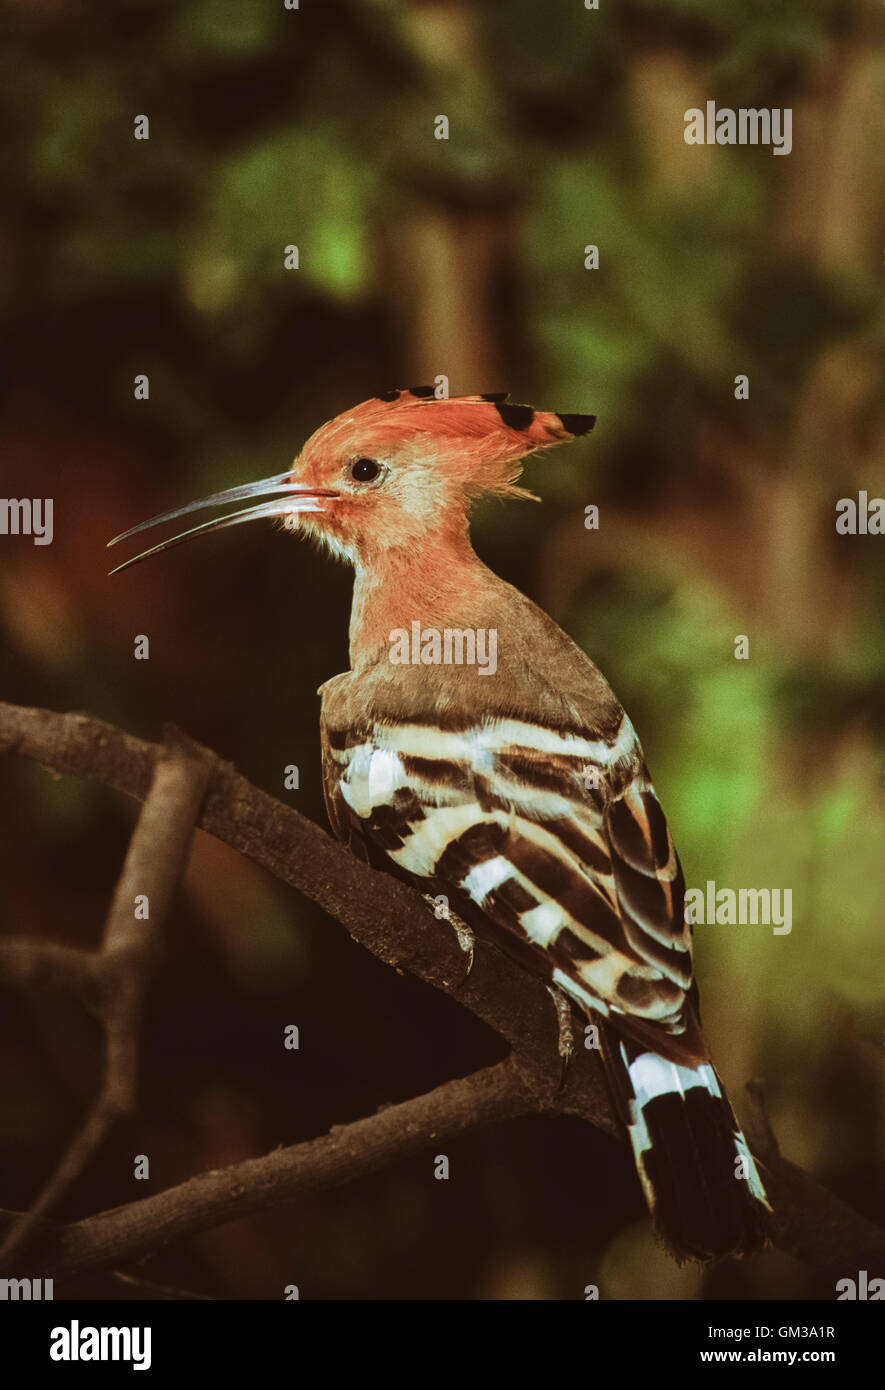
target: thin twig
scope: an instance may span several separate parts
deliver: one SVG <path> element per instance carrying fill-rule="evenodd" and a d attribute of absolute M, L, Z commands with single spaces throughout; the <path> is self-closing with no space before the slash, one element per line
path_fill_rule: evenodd
<path fill-rule="evenodd" d="M 48 940 L 20 937 L 0 938 L 0 984 L 19 988 L 26 987 L 36 994 L 74 996 L 88 1004 L 95 1003 L 100 992 L 103 962 L 96 952 L 67 946 Z"/>
<path fill-rule="evenodd" d="M 175 888 L 184 869 L 210 770 L 207 762 L 184 751 L 173 733 L 156 761 L 153 779 L 128 849 L 105 926 L 101 952 L 94 957 L 94 968 L 87 969 L 82 953 L 60 953 L 57 948 L 35 953 L 32 963 L 45 970 L 51 964 L 56 988 L 61 970 L 76 966 L 72 972 L 105 1029 L 105 1054 L 102 1084 L 89 1114 L 31 1208 L 8 1233 L 0 1249 L 0 1263 L 19 1257 L 36 1225 L 70 1190 L 118 1118 L 130 1113 L 135 1108 L 141 1016 L 146 989 L 157 965 L 162 925 Z M 20 942 L 7 943 L 7 964 L 27 962 L 27 953 Z M 144 907 L 136 914 L 136 898 Z"/>

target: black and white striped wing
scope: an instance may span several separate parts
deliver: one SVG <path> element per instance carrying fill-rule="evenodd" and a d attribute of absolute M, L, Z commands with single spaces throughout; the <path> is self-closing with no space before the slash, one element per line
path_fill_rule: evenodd
<path fill-rule="evenodd" d="M 489 929 L 585 1007 L 650 1024 L 670 1035 L 682 1032 L 684 1000 L 691 983 L 690 931 L 683 918 L 684 883 L 667 824 L 650 783 L 632 725 L 625 715 L 613 740 L 592 739 L 514 719 L 491 719 L 469 729 L 449 730 L 416 723 L 376 723 L 353 732 L 324 727 L 324 776 L 330 819 L 337 834 L 376 865 L 411 881 L 426 891 L 447 896 L 453 909 L 479 930 Z"/>

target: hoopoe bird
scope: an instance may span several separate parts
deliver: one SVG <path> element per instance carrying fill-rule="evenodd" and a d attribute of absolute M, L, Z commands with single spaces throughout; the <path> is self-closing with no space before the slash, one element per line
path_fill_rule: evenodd
<path fill-rule="evenodd" d="M 116 540 L 211 505 L 266 499 L 182 532 L 118 566 L 119 570 L 201 533 L 272 516 L 288 530 L 313 536 L 355 569 L 348 670 L 322 685 L 321 736 L 325 801 L 335 835 L 371 864 L 445 900 L 474 933 L 493 941 L 574 1001 L 600 1029 L 600 1046 L 615 1106 L 629 1135 L 640 1180 L 658 1231 L 676 1257 L 709 1260 L 762 1248 L 769 1208 L 762 1180 L 712 1064 L 700 1023 L 681 867 L 633 726 L 600 671 L 548 615 L 480 562 L 468 537 L 471 504 L 478 495 L 532 496 L 515 485 L 523 457 L 589 433 L 594 416 L 540 412 L 496 394 L 437 399 L 431 387 L 375 396 L 320 427 L 287 472 L 195 502 L 139 525 Z M 471 662 L 471 637 L 495 633 L 496 661 Z M 454 634 L 447 663 L 438 635 Z"/>

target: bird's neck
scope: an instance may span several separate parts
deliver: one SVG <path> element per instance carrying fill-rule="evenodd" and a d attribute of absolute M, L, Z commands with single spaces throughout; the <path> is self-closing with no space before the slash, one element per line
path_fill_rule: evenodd
<path fill-rule="evenodd" d="M 355 672 L 389 659 L 392 632 L 410 630 L 416 621 L 426 628 L 476 627 L 486 625 L 488 615 L 495 612 L 495 591 L 504 583 L 483 564 L 472 549 L 466 523 L 427 537 L 421 546 L 389 547 L 357 562 L 350 627 L 350 666 Z"/>

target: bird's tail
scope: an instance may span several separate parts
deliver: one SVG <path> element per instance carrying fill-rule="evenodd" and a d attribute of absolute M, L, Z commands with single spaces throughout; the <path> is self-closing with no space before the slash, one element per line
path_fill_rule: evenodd
<path fill-rule="evenodd" d="M 763 1248 L 770 1208 L 758 1169 L 710 1061 L 686 1065 L 667 1060 L 639 1042 L 619 1036 L 607 1039 L 603 1053 L 612 1092 L 629 1134 L 636 1166 L 656 1228 L 677 1259 L 713 1260 L 729 1255 L 743 1255 Z"/>

